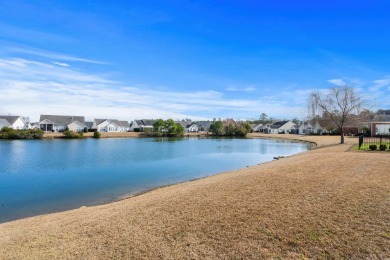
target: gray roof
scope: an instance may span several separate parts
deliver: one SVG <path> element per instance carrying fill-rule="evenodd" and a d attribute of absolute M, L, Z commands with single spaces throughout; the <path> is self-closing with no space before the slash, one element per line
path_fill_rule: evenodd
<path fill-rule="evenodd" d="M 120 121 L 116 119 L 94 119 L 95 124 L 98 125 L 105 121 L 110 121 L 116 123 L 118 126 L 129 127 L 129 122 L 127 121 Z"/>
<path fill-rule="evenodd" d="M 94 119 L 95 124 L 98 125 L 107 120 L 108 119 Z"/>
<path fill-rule="evenodd" d="M 130 125 L 128 121 L 118 121 L 119 126 L 127 127 L 131 126 Z"/>
<path fill-rule="evenodd" d="M 119 126 L 119 121 L 116 119 L 94 119 L 95 124 L 98 125 L 105 121 L 108 121 L 113 122 Z"/>
<path fill-rule="evenodd" d="M 290 121 L 277 121 L 279 122 L 275 122 L 272 126 L 271 124 L 271 128 L 278 128 L 282 126 L 288 122 Z M 276 126 L 278 127 L 275 127 Z"/>
<path fill-rule="evenodd" d="M 18 118 L 20 118 L 20 116 L 6 116 L 0 115 L 0 119 L 4 119 L 11 125 L 15 123 Z"/>
<path fill-rule="evenodd" d="M 10 126 L 10 125 L 7 120 L 0 118 L 0 131 L 1 129 L 1 128 Z"/>
<path fill-rule="evenodd" d="M 153 126 L 153 125 L 155 121 L 156 120 L 150 119 L 142 119 L 140 120 L 134 120 L 140 127 L 145 126 Z"/>
<path fill-rule="evenodd" d="M 141 120 L 143 124 L 143 126 L 153 126 L 153 125 L 155 121 L 156 120 L 150 119 L 143 119 Z"/>
<path fill-rule="evenodd" d="M 210 131 L 209 130 L 211 123 L 211 121 L 199 121 L 195 123 L 197 124 L 195 125 L 197 125 L 199 129 L 202 128 L 206 131 Z"/>
<path fill-rule="evenodd" d="M 185 121 L 181 120 L 183 121 L 176 121 L 174 122 L 180 124 L 183 128 L 187 128 L 189 127 L 193 124 L 194 124 L 193 122 L 189 121 Z"/>
<path fill-rule="evenodd" d="M 40 122 L 44 121 L 46 119 L 58 125 L 68 125 L 75 121 L 77 121 L 85 125 L 85 120 L 84 116 L 72 116 L 54 115 L 41 115 L 40 118 Z"/>
<path fill-rule="evenodd" d="M 93 123 L 92 121 L 86 121 L 85 124 L 89 130 L 90 128 L 91 130 Z"/>
<path fill-rule="evenodd" d="M 372 120 L 372 122 L 390 122 L 390 115 L 376 115 Z"/>
<path fill-rule="evenodd" d="M 286 123 L 289 121 L 279 121 L 277 122 L 276 122 L 271 125 L 270 126 L 271 129 L 278 129 Z"/>

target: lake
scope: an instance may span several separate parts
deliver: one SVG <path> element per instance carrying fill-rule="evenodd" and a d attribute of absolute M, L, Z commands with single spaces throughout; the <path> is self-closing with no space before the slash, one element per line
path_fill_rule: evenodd
<path fill-rule="evenodd" d="M 95 139 L 87 138 L 80 140 L 24 140 L 0 141 L 0 222 L 4 222 L 25 217 L 111 202 L 122 196 L 136 194 L 157 187 L 191 180 L 223 172 L 237 169 L 270 161 L 276 156 L 286 156 L 302 152 L 310 149 L 310 145 L 280 140 L 224 138 L 141 138 Z"/>

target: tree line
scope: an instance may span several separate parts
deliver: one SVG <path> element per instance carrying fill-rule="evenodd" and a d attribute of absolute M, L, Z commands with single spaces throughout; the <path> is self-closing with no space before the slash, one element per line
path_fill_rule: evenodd
<path fill-rule="evenodd" d="M 232 120 L 223 121 L 219 120 L 215 120 L 211 123 L 210 128 L 210 132 L 212 132 L 212 135 L 217 136 L 241 136 L 243 137 L 247 135 L 246 134 L 251 132 L 251 127 L 249 123 L 247 122 L 235 122 Z"/>

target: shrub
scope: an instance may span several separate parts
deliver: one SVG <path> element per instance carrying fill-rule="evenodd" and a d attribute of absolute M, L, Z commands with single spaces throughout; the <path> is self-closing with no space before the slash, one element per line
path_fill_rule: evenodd
<path fill-rule="evenodd" d="M 369 149 L 373 151 L 375 151 L 377 149 L 377 145 L 373 144 L 374 145 L 369 145 Z"/>
<path fill-rule="evenodd" d="M 88 132 L 88 128 L 86 126 L 83 130 L 84 133 L 87 133 Z"/>
<path fill-rule="evenodd" d="M 385 144 L 381 144 L 379 147 L 379 148 L 381 151 L 385 151 L 387 147 Z"/>
<path fill-rule="evenodd" d="M 43 137 L 43 133 L 45 133 L 40 129 L 34 129 L 22 130 L 18 130 L 6 127 L 4 127 L 0 132 L 0 139 L 40 139 Z"/>
<path fill-rule="evenodd" d="M 93 138 L 100 138 L 101 136 L 100 132 L 96 131 L 95 133 L 94 131 Z"/>
<path fill-rule="evenodd" d="M 134 128 L 134 132 L 140 132 L 140 128 Z"/>
<path fill-rule="evenodd" d="M 70 139 L 75 139 L 82 138 L 83 136 L 83 132 L 79 132 L 71 131 L 68 129 L 66 129 L 63 133 L 64 137 Z"/>

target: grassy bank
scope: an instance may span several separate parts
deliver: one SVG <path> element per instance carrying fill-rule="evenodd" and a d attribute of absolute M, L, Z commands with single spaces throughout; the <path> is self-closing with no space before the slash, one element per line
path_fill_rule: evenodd
<path fill-rule="evenodd" d="M 171 259 L 194 258 L 332 258 L 385 258 L 390 256 L 390 162 L 388 153 L 360 153 L 349 151 L 350 145 L 331 145 L 338 142 L 339 138 L 317 137 L 301 137 L 305 141 L 316 141 L 322 148 L 279 160 L 190 182 L 158 189 L 138 196 L 107 205 L 79 209 L 0 224 L 0 256 L 6 259 L 112 259 L 167 258 Z M 296 136 L 285 135 L 285 138 L 296 138 Z M 356 139 L 346 139 L 352 144 Z"/>

